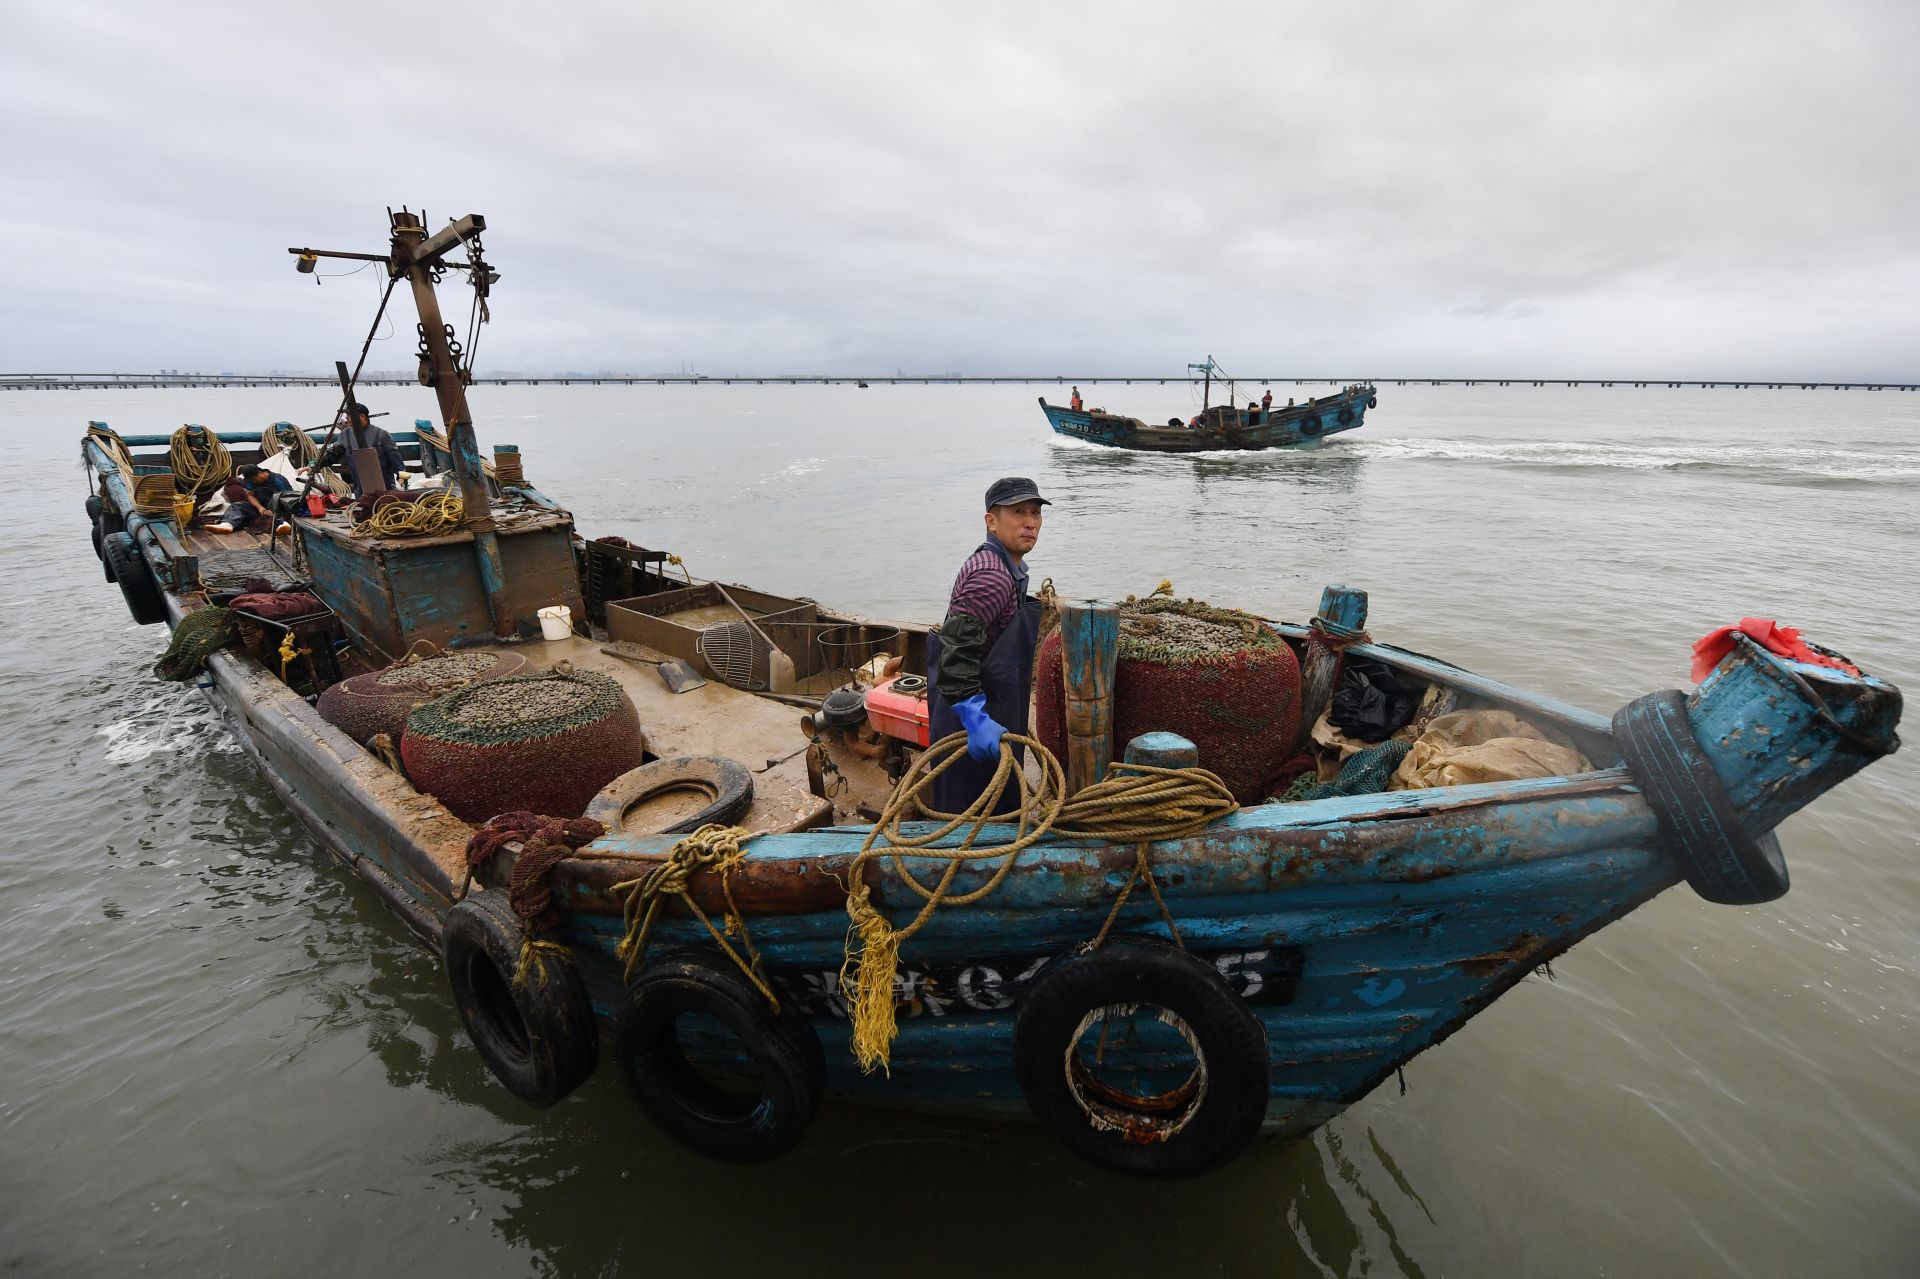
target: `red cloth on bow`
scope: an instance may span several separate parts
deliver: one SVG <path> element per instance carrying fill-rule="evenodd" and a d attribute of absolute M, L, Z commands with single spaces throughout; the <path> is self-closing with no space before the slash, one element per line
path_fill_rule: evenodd
<path fill-rule="evenodd" d="M 1691 677 L 1695 683 L 1701 682 L 1734 647 L 1733 635 L 1736 631 L 1744 634 L 1774 654 L 1800 662 L 1839 669 L 1850 675 L 1858 676 L 1861 672 L 1849 663 L 1814 651 L 1801 638 L 1799 630 L 1762 618 L 1744 618 L 1736 625 L 1720 627 L 1694 643 Z"/>

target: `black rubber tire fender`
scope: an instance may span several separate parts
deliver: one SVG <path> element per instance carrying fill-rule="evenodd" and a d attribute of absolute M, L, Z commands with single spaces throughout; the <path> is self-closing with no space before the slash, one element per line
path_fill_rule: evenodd
<path fill-rule="evenodd" d="M 595 795 L 583 815 L 601 822 L 611 834 L 689 833 L 708 823 L 732 824 L 750 808 L 754 797 L 753 777 L 747 768 L 735 760 L 712 756 L 681 756 L 658 759 L 621 774 Z M 637 803 L 672 790 L 694 790 L 707 796 L 708 802 L 694 814 L 659 831 L 628 830 L 623 826 L 624 814 Z"/>
<path fill-rule="evenodd" d="M 165 622 L 167 615 L 163 598 L 149 565 L 139 551 L 131 534 L 120 531 L 106 534 L 102 539 L 103 561 L 120 587 L 130 614 L 137 624 L 147 625 Z"/>
<path fill-rule="evenodd" d="M 111 564 L 107 562 L 104 550 L 104 539 L 112 533 L 122 531 L 125 525 L 116 512 L 104 507 L 92 522 L 92 539 L 96 554 L 102 562 L 104 574 L 107 581 L 112 582 L 117 580 Z M 89 499 L 89 510 L 100 499 Z"/>
<path fill-rule="evenodd" d="M 1337 416 L 1338 423 L 1343 426 L 1351 425 L 1355 418 L 1355 412 L 1351 404 L 1343 404 Z"/>
<path fill-rule="evenodd" d="M 547 981 L 514 984 L 524 932 L 503 891 L 492 889 L 471 893 L 449 911 L 440 945 L 457 1011 L 477 1051 L 494 1076 L 515 1096 L 532 1107 L 547 1109 L 570 1094 L 594 1072 L 599 1060 L 599 1036 L 592 1005 L 577 967 L 569 957 L 547 956 Z"/>
<path fill-rule="evenodd" d="M 105 508 L 105 504 L 99 495 L 91 494 L 85 500 L 85 510 L 90 523 L 97 524 Z"/>
<path fill-rule="evenodd" d="M 612 1041 L 615 1057 L 641 1112 L 666 1135 L 693 1152 L 719 1161 L 741 1164 L 765 1162 L 789 1151 L 809 1129 L 824 1091 L 825 1055 L 813 1028 L 790 1000 L 776 1011 L 747 977 L 725 957 L 683 952 L 648 960 L 614 1018 Z M 756 1080 L 754 1091 L 723 1089 L 690 1061 L 680 1035 L 680 1018 L 693 1013 L 719 1021 L 743 1049 Z"/>
<path fill-rule="evenodd" d="M 1656 816 L 1666 842 L 1681 862 L 1687 881 L 1701 897 L 1714 903 L 1744 905 L 1773 901 L 1789 891 L 1789 875 L 1784 856 L 1774 832 L 1751 837 L 1717 773 L 1694 737 L 1686 711 L 1687 694 L 1667 689 L 1634 700 L 1616 712 L 1611 723 L 1615 739 L 1636 782 Z"/>
<path fill-rule="evenodd" d="M 1311 413 L 1302 418 L 1299 424 L 1299 430 L 1302 436 L 1309 438 L 1317 437 L 1322 433 L 1323 423 L 1319 414 Z"/>
<path fill-rule="evenodd" d="M 1372 410 L 1377 408 L 1377 396 L 1370 395 L 1366 401 L 1366 409 Z"/>
<path fill-rule="evenodd" d="M 1258 1019 L 1212 966 L 1166 943 L 1144 938 L 1116 938 L 1090 953 L 1069 955 L 1047 967 L 1023 996 L 1016 1017 L 1014 1041 L 1016 1075 L 1030 1110 L 1070 1151 L 1098 1165 L 1120 1173 L 1169 1179 L 1201 1175 L 1231 1161 L 1255 1138 L 1266 1113 L 1271 1074 L 1266 1031 Z M 1151 1004 L 1177 1016 L 1199 1064 L 1190 1083 L 1198 1085 L 1180 1112 L 1157 1115 L 1124 1108 L 1089 1091 L 1079 1069 L 1076 1046 L 1101 1009 L 1132 1004 Z"/>

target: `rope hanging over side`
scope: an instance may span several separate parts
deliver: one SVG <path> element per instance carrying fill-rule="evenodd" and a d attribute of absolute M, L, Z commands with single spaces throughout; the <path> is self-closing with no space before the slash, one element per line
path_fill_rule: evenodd
<path fill-rule="evenodd" d="M 129 450 L 119 433 L 106 424 L 99 422 L 89 422 L 85 437 L 93 440 L 118 470 L 127 486 L 131 489 L 136 475 L 135 466 Z"/>
<path fill-rule="evenodd" d="M 612 894 L 625 897 L 626 932 L 615 953 L 624 963 L 624 980 L 630 984 L 645 955 L 660 908 L 667 897 L 678 897 L 685 909 L 703 925 L 719 947 L 778 1012 L 781 1004 L 764 974 L 764 966 L 731 892 L 730 872 L 746 858 L 743 842 L 752 836 L 745 828 L 705 824 L 675 844 L 665 861 L 657 864 L 641 877 L 612 885 Z M 693 875 L 709 870 L 718 874 L 726 904 L 724 931 L 693 900 L 689 887 Z M 738 935 L 742 949 L 737 951 L 727 938 Z"/>
<path fill-rule="evenodd" d="M 510 841 L 521 841 L 521 850 L 509 874 L 509 904 L 521 923 L 524 940 L 514 978 L 515 985 L 545 985 L 550 978 L 549 959 L 568 957 L 568 947 L 552 938 L 561 914 L 553 904 L 550 877 L 555 867 L 575 851 L 606 833 L 603 824 L 590 818 L 561 819 L 519 810 L 497 815 L 477 831 L 466 848 L 467 876 L 459 896 L 464 897 L 476 869 Z"/>
<path fill-rule="evenodd" d="M 1037 740 L 1011 733 L 1004 738 L 999 765 L 973 806 L 958 814 L 935 811 L 921 800 L 933 780 L 966 754 L 966 734 L 959 732 L 931 745 L 908 771 L 854 858 L 848 873 L 850 927 L 840 982 L 848 997 L 855 1053 L 864 1071 L 888 1068 L 891 1042 L 897 1033 L 895 979 L 901 945 L 926 926 L 940 906 L 976 903 L 999 887 L 1024 851 L 1051 833 L 1139 843 L 1134 871 L 1094 945 L 1104 940 L 1128 894 L 1143 875 L 1176 939 L 1179 935 L 1145 858 L 1147 841 L 1187 837 L 1239 808 L 1223 781 L 1207 770 L 1116 764 L 1108 777 L 1066 800 L 1064 771 L 1057 758 Z M 905 925 L 896 927 L 872 902 L 868 863 L 889 857 L 896 876 L 925 903 Z M 963 894 L 951 891 L 963 864 L 1000 861 L 983 884 Z M 906 856 L 946 862 L 937 883 L 923 884 L 906 865 Z M 1014 839 L 1004 844 L 980 844 L 981 832 L 989 822 L 1014 825 Z M 1037 786 L 1016 762 L 1011 746 L 1024 744 L 1040 767 Z M 989 811 L 1011 780 L 1016 786 L 1020 804 L 1014 812 L 995 814 Z M 927 832 L 908 835 L 901 822 L 923 816 L 938 824 Z M 931 847 L 964 830 L 957 846 Z"/>

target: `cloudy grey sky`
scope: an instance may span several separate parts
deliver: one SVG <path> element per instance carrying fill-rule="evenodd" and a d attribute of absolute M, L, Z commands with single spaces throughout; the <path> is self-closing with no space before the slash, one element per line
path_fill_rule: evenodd
<path fill-rule="evenodd" d="M 372 272 L 315 283 L 294 274 L 286 245 L 382 250 L 387 204 L 489 217 L 488 251 L 502 273 L 482 368 L 876 372 L 1171 373 L 1209 352 L 1239 374 L 1920 377 L 1920 4 L 1913 0 L 1606 0 L 1330 0 L 1142 5 L 1103 1 L 546 4 L 241 3 L 8 0 L 0 8 L 0 371 L 321 368 L 354 352 L 376 301 Z M 407 367 L 411 310 L 370 367 Z"/>

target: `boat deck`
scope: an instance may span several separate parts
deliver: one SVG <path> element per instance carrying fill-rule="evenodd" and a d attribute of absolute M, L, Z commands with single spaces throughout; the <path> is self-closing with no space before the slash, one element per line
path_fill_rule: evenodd
<path fill-rule="evenodd" d="M 538 641 L 512 646 L 539 669 L 548 669 L 565 660 L 577 670 L 595 670 L 615 679 L 635 704 L 650 757 L 717 756 L 738 761 L 754 774 L 754 803 L 739 824 L 757 833 L 783 832 L 860 819 L 863 804 L 871 811 L 892 789 L 882 769 L 873 762 L 836 751 L 832 761 L 848 781 L 845 790 L 831 799 L 817 797 L 810 788 L 806 755 L 811 739 L 801 728 L 803 709 L 733 688 L 716 680 L 682 693 L 672 693 L 659 674 L 659 665 L 669 655 L 630 643 L 621 645 L 616 656 L 604 642 L 576 635 L 557 641 Z"/>

